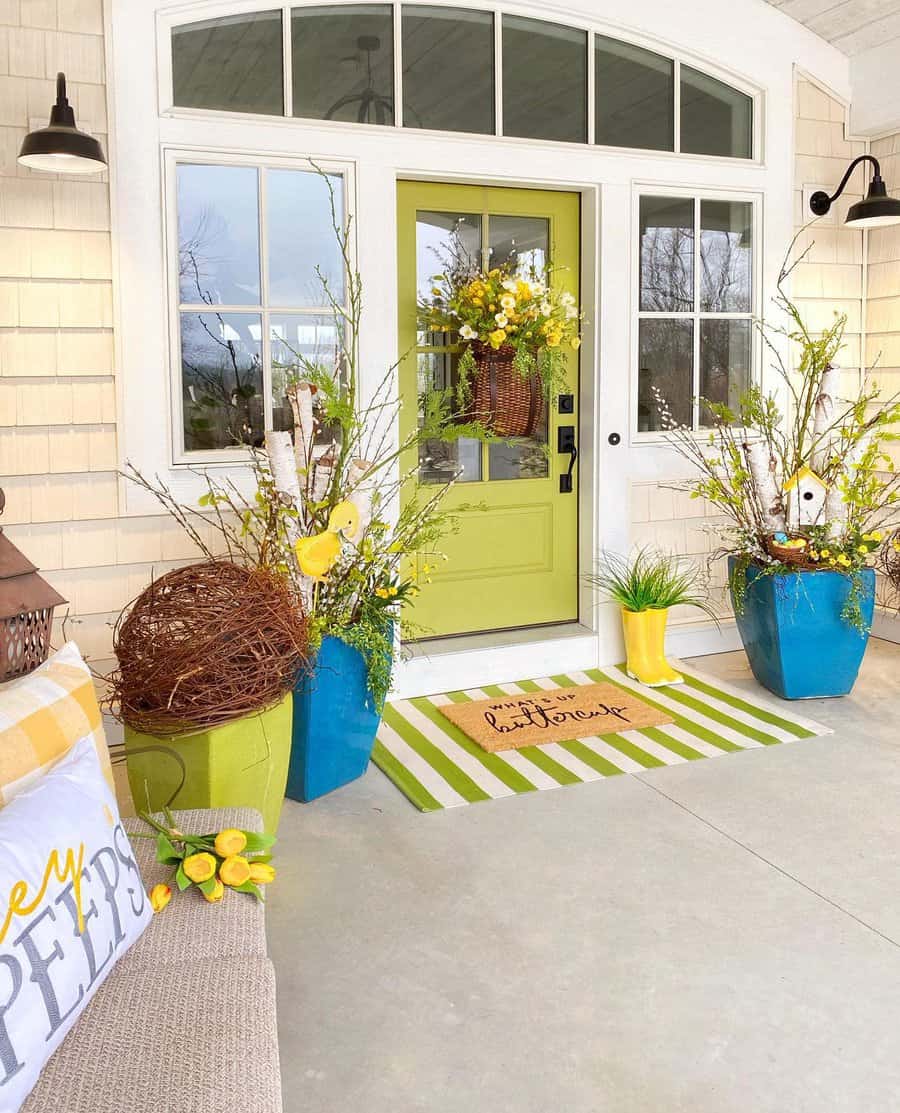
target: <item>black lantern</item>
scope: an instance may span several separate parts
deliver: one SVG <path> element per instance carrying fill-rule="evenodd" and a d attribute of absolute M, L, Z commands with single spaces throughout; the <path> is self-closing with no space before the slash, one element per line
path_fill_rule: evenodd
<path fill-rule="evenodd" d="M 881 176 L 880 164 L 875 157 L 865 154 L 853 160 L 844 175 L 835 193 L 831 197 L 825 191 L 816 191 L 810 198 L 810 208 L 815 215 L 822 216 L 828 213 L 832 204 L 843 192 L 854 169 L 862 162 L 871 162 L 873 166 L 873 176 L 866 197 L 849 208 L 845 223 L 849 227 L 857 229 L 876 228 L 900 223 L 900 199 L 888 196 L 887 188 Z"/>
<path fill-rule="evenodd" d="M 45 128 L 31 132 L 25 137 L 18 158 L 19 163 L 32 169 L 61 173 L 98 173 L 105 169 L 107 163 L 100 143 L 94 138 L 76 127 L 74 111 L 67 100 L 65 75 L 60 72 L 57 76 L 57 100 L 51 111 L 49 125 Z"/>

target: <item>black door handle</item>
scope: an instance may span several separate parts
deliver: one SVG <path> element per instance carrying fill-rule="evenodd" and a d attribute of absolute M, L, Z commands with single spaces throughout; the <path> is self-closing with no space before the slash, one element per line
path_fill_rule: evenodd
<path fill-rule="evenodd" d="M 567 472 L 559 477 L 559 487 L 560 493 L 573 493 L 573 472 L 578 454 L 575 437 L 575 425 L 570 426 L 560 426 L 558 430 L 558 442 L 557 449 L 560 454 L 569 454 L 570 458 Z"/>

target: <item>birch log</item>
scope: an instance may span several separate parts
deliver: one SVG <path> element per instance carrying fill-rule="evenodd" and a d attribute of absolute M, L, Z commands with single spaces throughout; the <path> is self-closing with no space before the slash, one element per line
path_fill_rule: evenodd
<path fill-rule="evenodd" d="M 327 448 L 318 458 L 313 465 L 313 474 L 311 492 L 311 500 L 317 503 L 322 501 L 326 498 L 332 479 L 337 460 L 337 454 L 333 445 Z"/>
<path fill-rule="evenodd" d="M 348 497 L 355 505 L 359 513 L 360 524 L 356 539 L 361 540 L 365 533 L 371 520 L 372 512 L 372 480 L 365 478 L 372 466 L 371 462 L 357 458 L 352 460 L 348 468 L 347 477 Z"/>
<path fill-rule="evenodd" d="M 292 411 L 294 426 L 294 449 L 297 470 L 305 473 L 309 467 L 312 457 L 312 449 L 314 438 L 314 420 L 312 396 L 312 386 L 308 383 L 300 382 L 291 385 L 287 392 Z"/>
<path fill-rule="evenodd" d="M 751 478 L 762 515 L 762 524 L 768 533 L 772 533 L 786 531 L 787 526 L 783 493 L 777 481 L 776 462 L 770 451 L 769 447 L 763 440 L 744 444 L 743 448 Z"/>
<path fill-rule="evenodd" d="M 302 514 L 302 498 L 290 432 L 268 431 L 265 436 L 265 445 L 268 456 L 270 469 L 276 489 L 286 498 L 297 512 Z M 287 530 L 289 541 L 294 542 L 301 536 L 301 524 L 299 518 L 290 518 Z"/>
<path fill-rule="evenodd" d="M 840 368 L 830 364 L 822 374 L 814 413 L 812 433 L 813 451 L 811 463 L 812 468 L 820 477 L 825 470 L 835 446 L 835 431 L 830 428 L 835 420 L 836 403 L 841 373 Z"/>
<path fill-rule="evenodd" d="M 289 432 L 268 431 L 265 438 L 265 444 L 275 488 L 303 515 L 303 505 L 293 446 Z M 297 583 L 303 609 L 308 612 L 312 604 L 313 580 L 298 570 Z M 292 545 L 303 535 L 302 519 L 290 519 L 286 529 L 288 538 Z"/>
<path fill-rule="evenodd" d="M 863 433 L 846 455 L 843 468 L 842 475 L 837 477 L 827 491 L 824 512 L 829 531 L 829 536 L 833 539 L 839 538 L 845 531 L 848 514 L 848 509 L 841 490 L 841 480 L 852 483 L 856 478 L 854 474 L 871 446 L 874 432 L 870 430 Z"/>

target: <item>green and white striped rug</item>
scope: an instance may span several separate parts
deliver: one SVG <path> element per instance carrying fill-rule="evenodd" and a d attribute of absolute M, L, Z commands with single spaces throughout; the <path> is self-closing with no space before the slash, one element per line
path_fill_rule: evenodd
<path fill-rule="evenodd" d="M 612 667 L 393 702 L 387 704 L 371 759 L 421 811 L 438 810 L 522 793 L 599 780 L 613 776 L 832 733 L 828 727 L 675 662 L 686 683 L 652 690 L 632 681 L 621 667 Z M 673 724 L 492 753 L 485 752 L 437 710 L 441 704 L 545 690 L 608 681 L 638 694 L 642 700 L 671 714 Z"/>

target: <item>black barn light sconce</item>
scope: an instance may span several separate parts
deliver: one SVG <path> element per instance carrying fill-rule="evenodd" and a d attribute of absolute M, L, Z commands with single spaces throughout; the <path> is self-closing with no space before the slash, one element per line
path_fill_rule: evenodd
<path fill-rule="evenodd" d="M 18 158 L 19 163 L 32 169 L 61 173 L 98 173 L 106 168 L 107 162 L 100 143 L 94 138 L 76 127 L 74 111 L 66 97 L 66 76 L 60 72 L 57 76 L 57 101 L 51 109 L 49 126 L 32 132 L 25 137 Z"/>
<path fill-rule="evenodd" d="M 816 216 L 823 216 L 828 213 L 833 203 L 843 192 L 855 168 L 863 162 L 871 162 L 873 166 L 873 175 L 866 197 L 849 208 L 845 223 L 849 227 L 856 229 L 876 228 L 900 223 L 900 199 L 888 196 L 887 188 L 881 176 L 880 164 L 873 155 L 861 155 L 852 161 L 844 175 L 835 193 L 831 196 L 822 190 L 814 192 L 810 198 L 810 208 Z"/>

